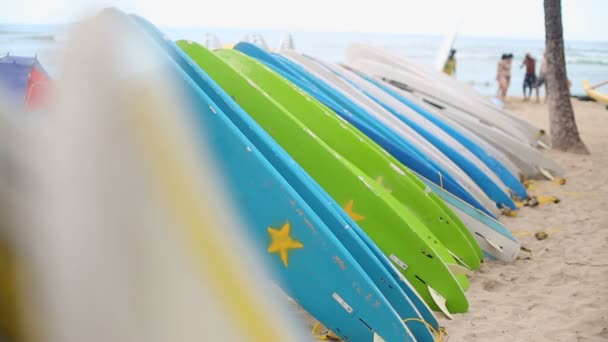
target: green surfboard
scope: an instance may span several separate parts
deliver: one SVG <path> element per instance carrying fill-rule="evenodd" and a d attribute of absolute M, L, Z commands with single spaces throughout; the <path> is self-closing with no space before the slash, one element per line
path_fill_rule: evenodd
<path fill-rule="evenodd" d="M 432 296 L 435 291 L 447 300 L 447 309 L 451 312 L 463 312 L 467 310 L 468 303 L 461 285 L 468 286 L 468 282 L 465 276 L 454 276 L 446 264 L 456 264 L 455 260 L 441 242 L 413 215 L 383 187 L 348 160 L 330 147 L 311 130 L 252 81 L 235 70 L 202 46 L 187 42 L 177 42 L 180 47 L 219 84 L 296 160 L 357 222 L 385 253 L 399 268 L 429 305 L 435 309 L 439 308 Z M 256 63 L 236 51 L 226 50 L 217 54 L 231 63 L 240 64 L 230 58 L 236 55 Z"/>
<path fill-rule="evenodd" d="M 283 77 L 263 66 L 243 57 L 240 64 L 248 66 L 237 70 L 254 82 L 282 106 L 309 128 L 334 150 L 346 158 L 373 179 L 382 185 L 400 202 L 406 207 L 411 214 L 415 215 L 433 232 L 455 257 L 461 260 L 463 264 L 472 269 L 478 269 L 483 258 L 483 252 L 470 232 L 459 219 L 451 219 L 456 216 L 450 209 L 441 207 L 437 203 L 445 204 L 410 171 L 371 140 L 310 95 L 305 93 Z"/>

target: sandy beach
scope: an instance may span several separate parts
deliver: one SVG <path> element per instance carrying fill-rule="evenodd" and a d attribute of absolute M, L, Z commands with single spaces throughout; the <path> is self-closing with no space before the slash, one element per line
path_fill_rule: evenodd
<path fill-rule="evenodd" d="M 562 186 L 550 181 L 537 182 L 531 194 L 556 196 L 562 201 L 557 204 L 550 203 L 536 208 L 523 207 L 516 218 L 501 217 L 501 221 L 509 228 L 532 253 L 522 253 L 514 263 L 486 262 L 471 280 L 472 285 L 467 293 L 470 303 L 469 313 L 456 315 L 454 320 L 447 320 L 438 314 L 441 324 L 446 327 L 451 341 L 608 341 L 608 210 L 608 146 L 607 142 L 608 112 L 603 105 L 593 102 L 586 102 L 572 99 L 580 133 L 591 154 L 587 156 L 551 151 L 544 152 L 565 169 L 567 183 Z M 543 128 L 549 129 L 548 105 L 525 102 L 514 98 L 507 102 L 507 108 Z M 537 240 L 534 234 L 540 231 L 548 233 L 546 240 Z"/>

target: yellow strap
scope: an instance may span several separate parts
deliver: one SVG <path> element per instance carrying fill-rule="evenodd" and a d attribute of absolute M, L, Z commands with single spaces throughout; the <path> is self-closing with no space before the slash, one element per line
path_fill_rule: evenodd
<path fill-rule="evenodd" d="M 556 204 L 560 202 L 560 199 L 554 196 L 550 196 L 538 195 L 539 196 L 534 196 L 530 197 L 524 201 L 516 202 L 516 205 L 519 207 L 525 206 L 532 207 L 536 207 L 545 204 L 550 203 L 554 203 Z"/>
<path fill-rule="evenodd" d="M 327 341 L 342 341 L 340 337 L 335 334 L 324 326 L 323 326 L 321 322 L 317 322 L 313 327 L 311 332 L 314 338 L 318 340 Z M 322 326 L 325 330 L 326 331 L 322 332 L 319 331 Z"/>
<path fill-rule="evenodd" d="M 539 195 L 535 197 L 538 203 L 537 205 L 540 205 L 548 203 L 554 203 L 556 204 L 560 202 L 560 199 L 554 196 L 549 196 Z"/>
<path fill-rule="evenodd" d="M 431 324 L 421 319 L 417 318 L 410 318 L 403 320 L 403 323 L 412 322 L 419 322 L 425 325 L 431 332 L 434 338 L 434 342 L 447 342 L 448 333 L 444 327 L 439 327 L 439 329 L 435 329 Z M 313 327 L 311 332 L 314 338 L 318 340 L 327 341 L 341 341 L 343 340 L 325 327 L 323 326 L 321 322 L 317 322 Z M 322 326 L 326 331 L 322 332 L 319 331 Z"/>
<path fill-rule="evenodd" d="M 558 177 L 554 178 L 553 182 L 559 185 L 565 185 L 566 183 L 566 179 L 561 177 Z"/>
<path fill-rule="evenodd" d="M 507 207 L 503 207 L 501 210 L 501 213 L 506 216 L 511 217 L 516 217 L 518 215 L 517 211 L 511 209 Z"/>
<path fill-rule="evenodd" d="M 537 187 L 534 185 L 538 182 L 536 180 L 528 179 L 524 181 L 523 182 L 524 187 L 529 190 L 533 190 Z M 562 177 L 555 177 L 550 181 L 553 183 L 561 186 L 566 184 L 566 179 Z"/>
<path fill-rule="evenodd" d="M 555 227 L 550 227 L 537 231 L 517 231 L 513 232 L 513 235 L 517 237 L 521 237 L 532 236 L 537 234 L 540 232 L 544 232 L 548 234 L 555 234 L 561 231 L 563 227 L 559 226 L 553 226 Z"/>
<path fill-rule="evenodd" d="M 528 179 L 523 182 L 523 184 L 527 190 L 534 190 L 536 188 L 535 185 L 536 181 L 534 180 Z"/>
<path fill-rule="evenodd" d="M 434 342 L 447 342 L 448 333 L 444 327 L 440 327 L 436 329 L 429 323 L 421 319 L 417 318 L 409 318 L 402 321 L 405 323 L 412 321 L 410 322 L 419 322 L 424 324 L 431 332 L 434 338 Z M 445 340 L 443 339 L 446 338 Z"/>
<path fill-rule="evenodd" d="M 521 251 L 526 252 L 530 254 L 530 259 L 533 255 L 532 250 L 529 249 L 524 246 L 521 246 L 520 249 Z"/>

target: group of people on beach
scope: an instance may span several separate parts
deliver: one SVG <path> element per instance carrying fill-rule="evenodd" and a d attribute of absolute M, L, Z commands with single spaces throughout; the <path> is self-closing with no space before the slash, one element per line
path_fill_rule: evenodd
<path fill-rule="evenodd" d="M 525 73 L 523 85 L 524 101 L 529 101 L 532 96 L 532 91 L 536 90 L 536 103 L 540 102 L 539 94 L 539 90 L 544 84 L 546 87 L 546 79 L 547 63 L 546 56 L 543 55 L 543 58 L 538 76 L 536 73 L 536 59 L 530 53 L 526 53 L 521 65 L 520 69 L 525 67 Z M 498 83 L 497 96 L 503 101 L 507 98 L 507 93 L 511 80 L 511 74 L 512 62 L 514 55 L 510 53 L 504 53 L 497 65 L 496 79 Z M 456 69 L 456 57 L 455 59 L 456 50 L 452 49 L 442 71 L 450 76 L 455 75 Z"/>
<path fill-rule="evenodd" d="M 546 75 L 547 65 L 546 58 L 544 55 L 538 78 L 536 74 L 536 59 L 532 57 L 530 53 L 526 53 L 521 65 L 520 64 L 520 69 L 525 67 L 525 74 L 523 84 L 524 101 L 529 101 L 532 95 L 532 91 L 536 89 L 536 103 L 540 102 L 539 95 L 539 88 L 546 84 Z M 497 96 L 504 101 L 506 98 L 508 88 L 510 84 L 513 54 L 502 54 L 501 59 L 498 63 L 496 77 L 498 84 Z"/>

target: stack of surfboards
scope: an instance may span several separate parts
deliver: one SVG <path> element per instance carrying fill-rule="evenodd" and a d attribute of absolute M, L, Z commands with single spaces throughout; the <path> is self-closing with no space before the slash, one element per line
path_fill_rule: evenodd
<path fill-rule="evenodd" d="M 398 93 L 407 98 L 435 107 L 435 115 L 440 116 L 453 125 L 476 135 L 501 153 L 492 152 L 500 156 L 500 160 L 513 171 L 526 178 L 535 178 L 539 173 L 560 176 L 564 173 L 558 165 L 542 156 L 535 147 L 549 147 L 549 141 L 544 131 L 534 126 L 512 113 L 496 107 L 486 98 L 477 93 L 471 88 L 442 73 L 403 57 L 369 45 L 353 44 L 348 48 L 346 53 L 349 64 L 356 69 L 392 84 Z"/>
<path fill-rule="evenodd" d="M 165 202 L 200 249 L 212 248 L 199 256 L 210 258 L 216 249 L 220 266 L 214 268 L 215 259 L 201 266 L 213 278 L 222 267 L 231 275 L 236 269 L 225 264 L 235 256 L 223 255 L 213 241 L 236 253 L 249 253 L 219 239 L 221 228 L 195 214 L 209 212 L 197 199 L 210 175 L 201 170 L 201 161 L 193 156 L 198 151 L 221 176 L 222 187 L 208 187 L 207 197 L 220 190 L 233 203 L 240 218 L 238 228 L 225 233 L 246 236 L 245 242 L 269 269 L 273 280 L 294 301 L 344 341 L 434 341 L 440 328 L 434 312 L 441 312 L 447 316 L 468 311 L 469 278 L 485 259 L 515 260 L 521 247 L 517 240 L 498 220 L 499 214 L 517 211 L 516 201 L 529 197 L 520 180 L 537 174 L 560 175 L 561 169 L 538 152 L 537 145 L 549 147 L 541 131 L 509 113 L 496 108 L 484 98 L 437 72 L 371 46 L 355 45 L 347 50 L 349 65 L 330 64 L 288 49 L 274 54 L 255 44 L 241 41 L 231 49 L 210 50 L 194 41 L 172 41 L 147 20 L 112 10 L 101 13 L 103 20 L 131 34 L 154 58 L 142 58 L 137 68 L 127 73 L 130 86 L 141 86 L 142 75 L 162 73 L 177 81 L 158 86 L 154 91 L 129 91 L 125 98 L 150 95 L 158 105 L 144 106 L 134 99 L 124 111 L 138 113 L 124 122 L 132 125 L 147 162 L 132 163 L 134 167 L 152 170 L 152 182 L 162 189 L 155 196 L 167 197 Z M 178 93 L 183 110 L 171 116 L 161 89 Z M 278 297 L 277 288 L 269 288 L 266 294 L 257 292 L 263 302 Z M 229 295 L 217 297 L 233 310 L 239 309 Z M 252 327 L 237 322 L 247 315 L 231 315 L 243 332 Z M 126 51 L 141 51 L 140 47 L 123 44 Z M 255 291 L 244 291 L 248 304 Z M 254 286 L 242 281 L 239 286 L 250 290 Z M 218 240 L 199 241 L 204 235 Z M 277 327 L 262 319 L 263 326 Z M 234 283 L 226 291 L 235 291 Z"/>
<path fill-rule="evenodd" d="M 236 160 L 251 158 L 255 153 L 239 135 L 213 125 L 226 119 L 214 114 L 212 103 L 185 75 L 126 14 L 107 9 L 94 17 L 78 23 L 66 47 L 61 80 L 56 83 L 50 115 L 23 115 L 0 98 L 0 194 L 0 341 L 38 340 L 43 341 L 120 341 L 135 340 L 158 341 L 244 341 L 275 341 L 286 338 L 303 341 L 305 332 L 295 321 L 281 300 L 281 291 L 269 280 L 267 263 L 261 259 L 229 202 L 207 140 L 222 135 L 222 141 Z M 294 193 L 273 184 L 274 178 L 268 177 L 259 183 L 266 191 L 284 194 L 283 207 L 265 213 L 276 216 L 277 223 L 287 219 L 300 226 L 304 219 L 286 198 Z M 252 177 L 263 174 L 252 168 Z M 324 242 L 321 236 L 310 244 Z M 319 253 L 319 259 L 328 258 L 326 253 Z M 203 117 L 211 120 L 203 127 Z"/>
<path fill-rule="evenodd" d="M 349 66 L 332 65 L 288 49 L 274 54 L 252 43 L 242 42 L 229 49 L 211 51 L 193 41 L 172 42 L 145 19 L 135 17 L 135 21 L 166 53 L 197 88 L 196 97 L 206 96 L 205 105 L 198 104 L 201 129 L 214 137 L 207 142 L 217 154 L 218 163 L 245 218 L 244 222 L 258 248 L 266 253 L 278 282 L 288 295 L 335 334 L 346 340 L 409 340 L 432 341 L 438 325 L 432 311 L 440 311 L 449 316 L 469 310 L 465 292 L 469 286 L 468 277 L 486 257 L 508 261 L 516 259 L 521 245 L 497 219 L 499 214 L 518 210 L 515 201 L 529 197 L 520 179 L 542 172 L 559 175 L 559 167 L 544 159 L 535 146 L 546 145 L 542 132 L 462 88 L 456 98 L 442 85 L 426 91 L 436 96 L 433 103 L 422 91 L 411 91 L 402 84 L 409 79 L 394 77 L 407 68 L 355 57 Z M 441 77 L 428 71 L 421 85 L 441 83 Z M 235 134 L 246 147 L 245 154 L 227 140 Z M 386 76 L 364 67 L 368 63 L 386 68 Z M 384 51 L 365 46 L 383 57 Z M 514 148 L 529 152 L 529 159 Z M 400 62 L 398 55 L 387 60 Z M 484 135 L 472 128 L 483 128 Z"/>

